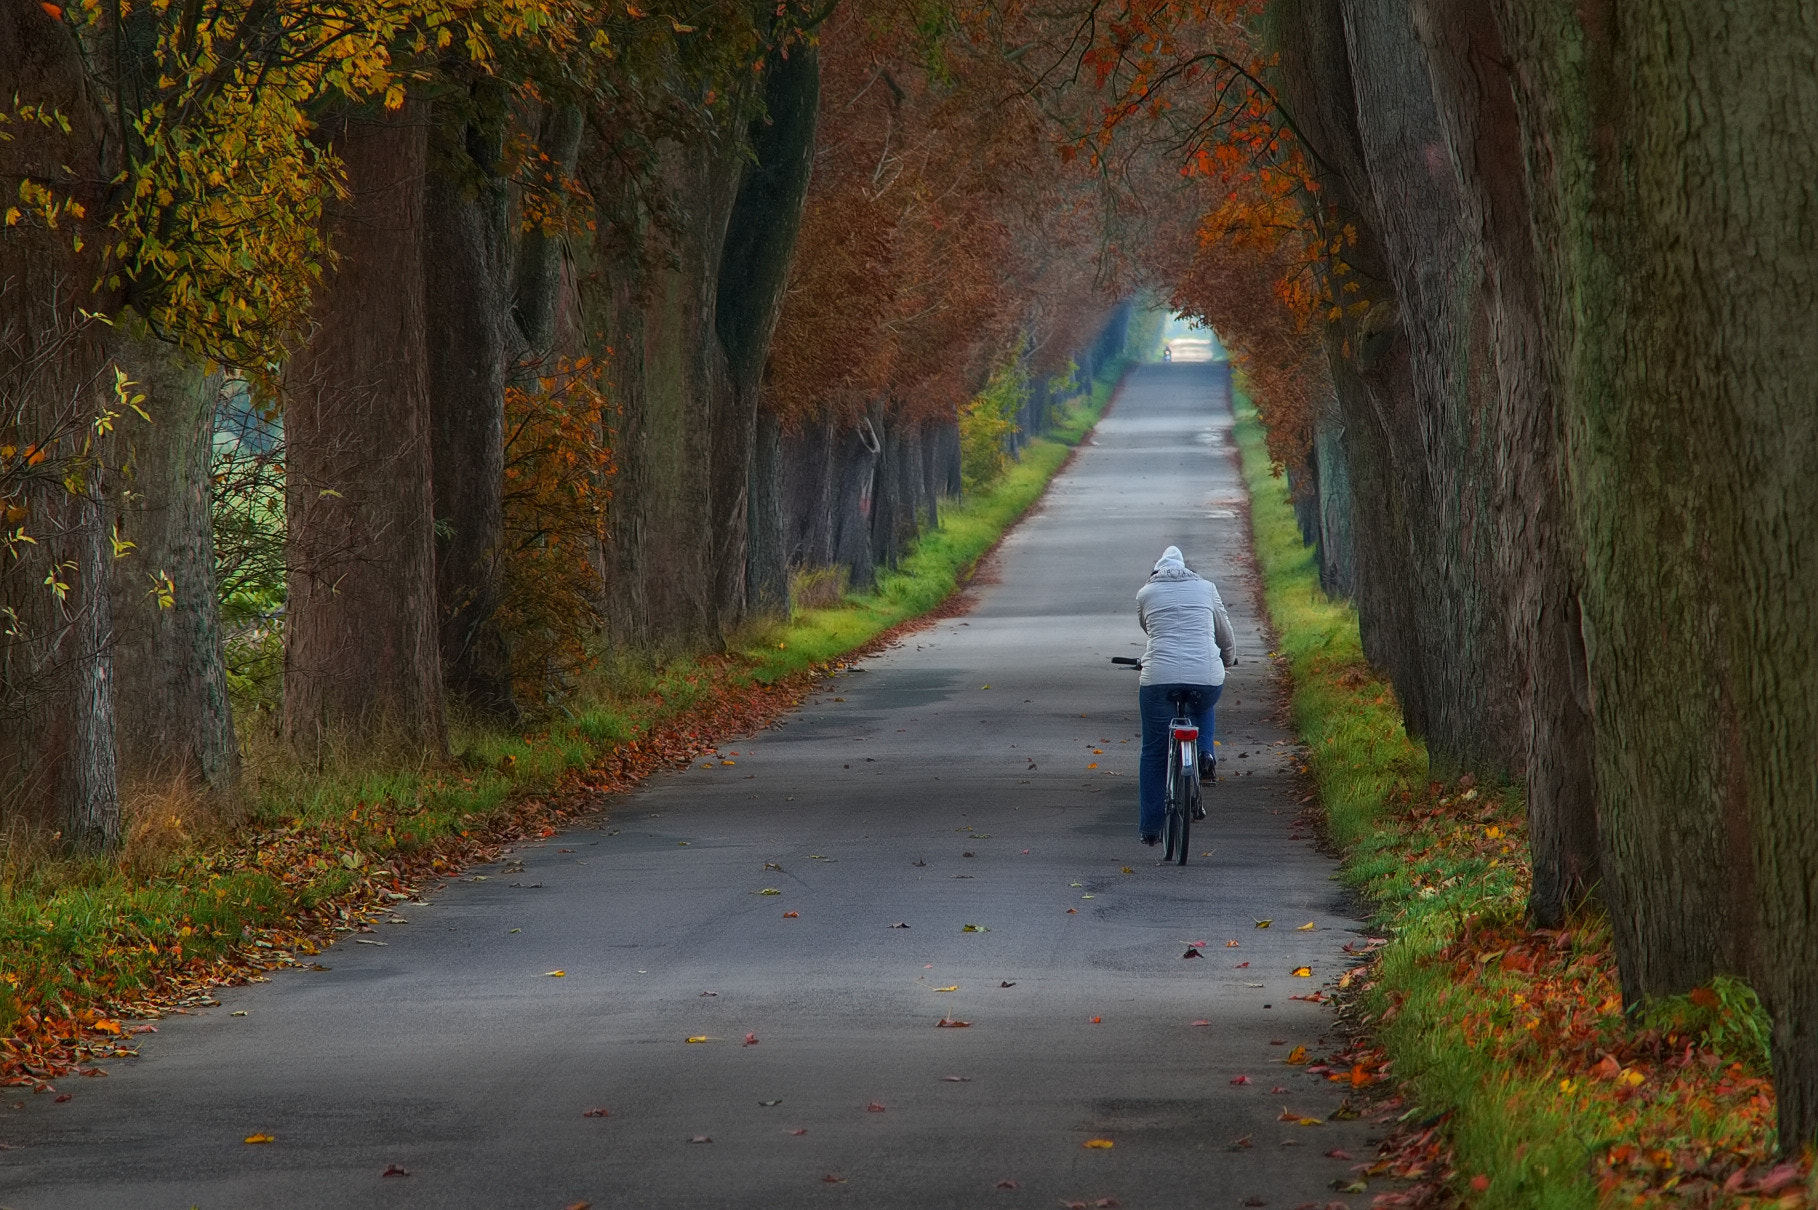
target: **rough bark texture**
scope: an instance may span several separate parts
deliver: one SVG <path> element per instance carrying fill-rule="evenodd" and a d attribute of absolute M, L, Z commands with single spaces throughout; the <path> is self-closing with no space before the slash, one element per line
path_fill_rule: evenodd
<path fill-rule="evenodd" d="M 1496 577 L 1502 593 L 1506 640 L 1522 680 L 1518 684 L 1534 877 L 1530 905 L 1537 923 L 1556 926 L 1568 908 L 1589 896 L 1600 881 L 1592 729 L 1577 600 L 1578 558 L 1563 511 L 1560 476 L 1558 398 L 1546 364 L 1536 256 L 1520 130 L 1506 50 L 1488 3 L 1439 4 L 1416 0 L 1413 13 L 1428 55 L 1452 164 L 1464 197 L 1464 234 L 1476 243 L 1483 268 L 1473 313 L 1493 368 L 1490 433 L 1496 474 Z"/>
<path fill-rule="evenodd" d="M 439 132 L 425 189 L 424 224 L 425 327 L 436 533 L 436 567 L 441 656 L 445 688 L 452 698 L 486 714 L 511 719 L 518 713 L 512 694 L 510 650 L 497 618 L 502 593 L 504 430 L 504 392 L 509 367 L 506 324 L 511 323 L 497 278 L 502 183 L 491 180 L 468 152 L 462 126 Z"/>
<path fill-rule="evenodd" d="M 116 362 L 136 383 L 152 423 L 125 425 L 121 437 L 122 473 L 115 530 L 135 548 L 112 564 L 115 684 L 120 772 L 123 782 L 179 778 L 218 794 L 232 791 L 240 765 L 226 678 L 211 515 L 210 457 L 222 376 L 122 319 L 116 322 L 113 344 Z"/>
<path fill-rule="evenodd" d="M 818 93 L 818 60 L 806 48 L 769 60 L 762 82 L 767 118 L 663 150 L 656 180 L 622 218 L 622 188 L 607 157 L 582 157 L 583 171 L 608 221 L 630 222 L 625 247 L 639 250 L 595 265 L 579 285 L 594 340 L 611 339 L 610 363 L 619 404 L 613 508 L 604 559 L 609 623 L 615 638 L 638 645 L 717 642 L 746 614 L 752 474 L 771 465 L 755 451 L 759 387 L 805 197 Z M 779 566 L 760 567 L 758 581 L 770 598 L 786 593 Z M 781 488 L 774 479 L 757 487 L 767 500 Z M 760 549 L 772 550 L 781 538 L 767 531 Z"/>
<path fill-rule="evenodd" d="M 1818 792 L 1818 574 L 1818 345 L 1802 321 L 1818 308 L 1817 164 L 1810 132 L 1818 121 L 1818 33 L 1811 12 L 1662 0 L 1619 9 L 1609 2 L 1495 4 L 1521 114 L 1551 367 L 1560 394 L 1569 512 L 1585 557 L 1581 599 L 1605 836 L 1604 867 L 1626 994 L 1682 991 L 1722 969 L 1749 972 L 1771 1011 L 1782 1146 L 1790 1152 L 1818 1137 Z"/>
<path fill-rule="evenodd" d="M 764 115 L 752 124 L 749 139 L 753 161 L 744 176 L 729 220 L 715 303 L 715 331 L 726 354 L 732 397 L 732 414 L 720 432 L 726 443 L 716 453 L 714 521 L 730 536 L 742 538 L 736 557 L 730 548 L 722 557 L 721 611 L 729 619 L 746 611 L 787 612 L 788 582 L 782 552 L 777 419 L 764 413 L 760 399 L 765 362 L 782 303 L 809 184 L 819 100 L 818 54 L 806 44 L 771 63 L 765 74 Z M 741 474 L 734 463 L 742 444 L 748 463 Z"/>
<path fill-rule="evenodd" d="M 0 551 L 0 653 L 0 823 L 22 822 L 60 827 L 65 845 L 80 849 L 108 848 L 118 842 L 120 826 L 116 771 L 109 550 L 101 473 L 88 468 L 74 475 L 74 490 L 63 482 L 98 410 L 112 402 L 105 343 L 99 326 L 81 321 L 78 310 L 111 311 L 118 299 L 95 297 L 97 239 L 78 253 L 67 229 L 49 229 L 30 215 L 0 230 L 0 444 L 44 448 L 48 459 L 22 468 L 15 459 L 0 490 L 8 498 L 0 523 L 8 534 L 21 527 L 37 542 Z M 100 183 L 111 179 L 104 123 L 86 87 L 82 63 L 68 27 L 35 4 L 0 5 L 0 94 L 55 111 L 71 123 L 69 133 L 28 120 L 11 123 L 9 140 L 0 143 L 0 192 L 14 199 L 26 179 L 80 202 L 90 214 L 103 214 Z M 45 583 L 51 574 L 66 587 L 60 596 Z"/>
<path fill-rule="evenodd" d="M 427 169 L 427 123 L 414 102 L 399 113 L 338 120 L 330 129 L 334 148 L 346 166 L 350 196 L 331 213 L 332 237 L 341 259 L 318 292 L 316 330 L 286 371 L 287 503 L 291 552 L 284 695 L 284 734 L 307 751 L 342 733 L 358 730 L 437 751 L 446 747 L 437 626 L 428 385 L 424 357 L 423 187 Z"/>

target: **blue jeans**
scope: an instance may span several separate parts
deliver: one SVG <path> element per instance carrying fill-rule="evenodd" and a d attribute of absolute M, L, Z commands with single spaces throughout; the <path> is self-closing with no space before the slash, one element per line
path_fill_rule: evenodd
<path fill-rule="evenodd" d="M 1199 744 L 1202 754 L 1214 753 L 1214 707 L 1222 691 L 1222 685 L 1153 684 L 1139 687 L 1139 708 L 1142 726 L 1142 744 L 1139 767 L 1139 834 L 1150 836 L 1159 835 L 1162 829 L 1166 786 L 1169 725 L 1176 711 L 1168 699 L 1171 692 L 1184 689 L 1195 690 L 1198 695 L 1198 709 L 1188 709 L 1186 716 L 1194 719 L 1200 730 Z"/>

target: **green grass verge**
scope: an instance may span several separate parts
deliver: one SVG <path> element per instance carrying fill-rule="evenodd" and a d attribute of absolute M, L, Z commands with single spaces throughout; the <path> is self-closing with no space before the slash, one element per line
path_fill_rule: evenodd
<path fill-rule="evenodd" d="M 753 626 L 723 655 L 620 659 L 593 679 L 592 690 L 567 705 L 559 724 L 529 734 L 457 725 L 450 739 L 458 759 L 445 767 L 395 768 L 332 760 L 321 770 L 304 770 L 285 759 L 251 762 L 247 817 L 228 826 L 209 818 L 206 806 L 180 797 L 142 807 L 124 861 L 54 859 L 41 852 L 9 850 L 0 866 L 0 1036 L 11 1033 L 27 1010 L 65 1019 L 102 1004 L 129 1002 L 179 964 L 194 970 L 250 947 L 275 945 L 263 932 L 280 929 L 299 913 L 358 890 L 382 897 L 392 861 L 460 851 L 461 841 L 500 825 L 523 800 L 549 792 L 571 771 L 589 768 L 611 745 L 636 739 L 719 693 L 778 682 L 828 664 L 948 598 L 1007 529 L 1036 501 L 1067 455 L 1101 415 L 1126 364 L 1121 362 L 1064 412 L 1050 435 L 1030 442 L 997 483 L 945 508 L 939 528 L 920 537 L 898 568 L 881 573 L 874 589 L 833 608 L 801 611 L 789 621 Z"/>
<path fill-rule="evenodd" d="M 1488 1176 L 1491 1189 L 1473 1195 L 1484 1206 L 1589 1207 L 1597 1203 L 1575 1122 L 1561 1119 L 1533 1102 L 1550 1100 L 1541 1083 L 1500 1067 L 1486 1049 L 1473 1045 L 1461 1027 L 1477 989 L 1458 986 L 1451 964 L 1439 960 L 1469 916 L 1520 920 L 1526 892 L 1525 865 L 1502 845 L 1449 845 L 1441 827 L 1409 827 L 1403 802 L 1433 793 L 1425 747 L 1407 736 L 1395 695 L 1365 661 L 1354 607 L 1329 598 L 1320 587 L 1314 551 L 1301 542 L 1285 480 L 1272 476 L 1255 408 L 1240 398 L 1237 435 L 1252 503 L 1252 522 L 1270 615 L 1292 678 L 1291 716 L 1304 741 L 1332 840 L 1344 851 L 1342 878 L 1369 897 L 1388 936 L 1368 1004 L 1385 1020 L 1378 1032 L 1399 1080 L 1418 1104 L 1413 1116 L 1452 1114 L 1448 1132 L 1462 1173 Z M 1520 800 L 1506 787 L 1462 791 L 1485 805 L 1478 826 L 1515 836 L 1520 828 Z"/>
<path fill-rule="evenodd" d="M 1701 1205 L 1733 1205 L 1744 1195 L 1720 1191 L 1729 1175 L 1771 1164 L 1774 1139 L 1764 1016 L 1751 990 L 1726 978 L 1695 995 L 1663 998 L 1628 1016 L 1616 986 L 1607 920 L 1590 909 L 1557 931 L 1533 932 L 1524 919 L 1530 877 L 1521 787 L 1436 774 L 1422 745 L 1407 736 L 1394 694 L 1364 660 L 1355 610 L 1320 590 L 1314 551 L 1302 544 L 1284 480 L 1272 476 L 1255 408 L 1239 398 L 1237 430 L 1268 608 L 1292 679 L 1291 709 L 1333 840 L 1343 851 L 1342 878 L 1369 898 L 1388 941 L 1361 1004 L 1416 1120 L 1444 1116 L 1456 1166 L 1453 1191 L 1485 1209 L 1574 1210 L 1650 1199 L 1681 1187 Z"/>

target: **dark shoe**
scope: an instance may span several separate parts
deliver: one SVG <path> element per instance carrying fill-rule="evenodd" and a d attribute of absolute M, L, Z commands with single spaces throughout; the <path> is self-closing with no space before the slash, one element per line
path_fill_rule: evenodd
<path fill-rule="evenodd" d="M 1144 845 L 1153 847 L 1159 844 L 1161 839 L 1159 835 L 1152 835 L 1146 834 L 1141 836 L 1141 841 Z"/>
<path fill-rule="evenodd" d="M 1207 812 L 1202 799 L 1195 802 L 1192 814 L 1193 821 L 1203 821 L 1207 816 Z"/>
<path fill-rule="evenodd" d="M 1216 779 L 1216 758 L 1202 752 L 1199 758 L 1199 771 L 1202 782 L 1212 781 Z"/>

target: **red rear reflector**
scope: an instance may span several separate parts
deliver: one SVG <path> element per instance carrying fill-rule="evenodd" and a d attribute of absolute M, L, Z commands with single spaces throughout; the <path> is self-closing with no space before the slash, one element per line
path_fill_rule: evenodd
<path fill-rule="evenodd" d="M 1199 732 L 1197 728 L 1174 728 L 1173 735 L 1176 740 L 1184 741 L 1197 739 Z"/>

